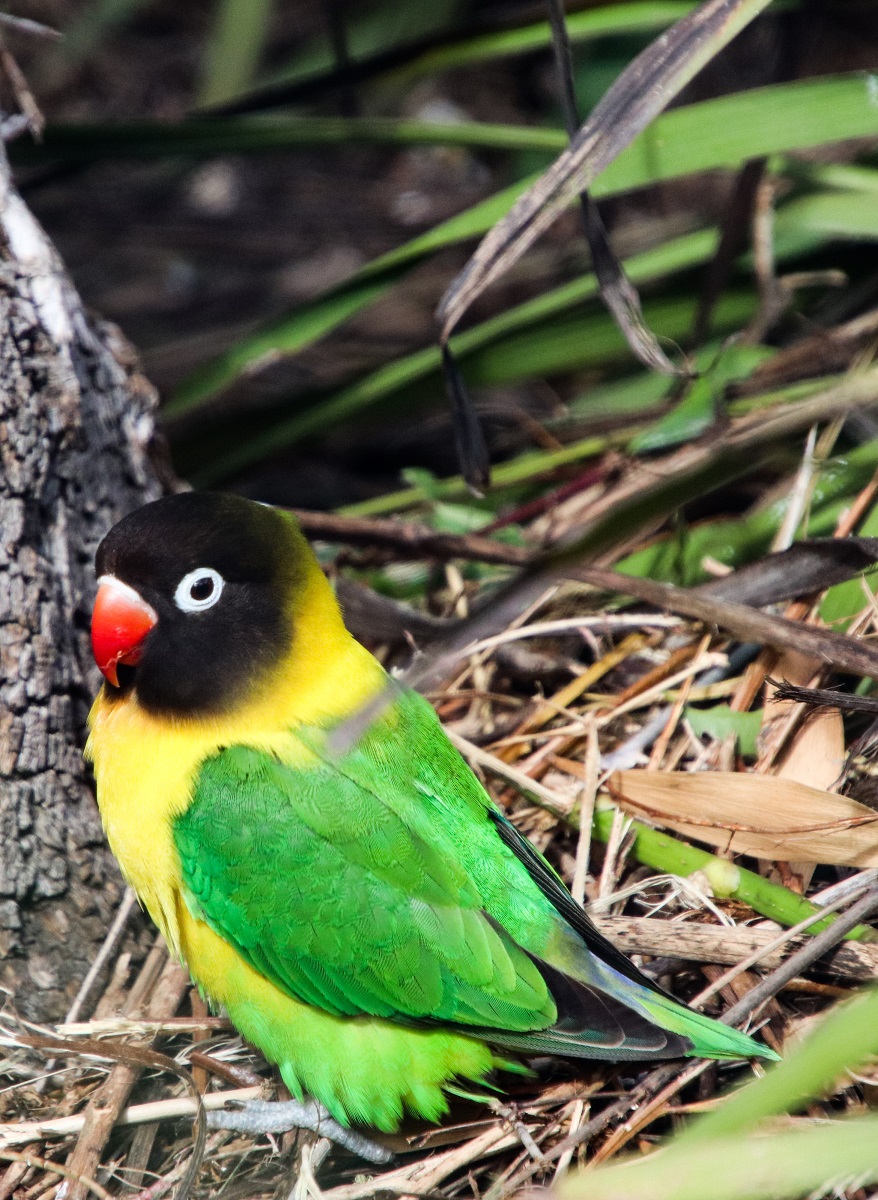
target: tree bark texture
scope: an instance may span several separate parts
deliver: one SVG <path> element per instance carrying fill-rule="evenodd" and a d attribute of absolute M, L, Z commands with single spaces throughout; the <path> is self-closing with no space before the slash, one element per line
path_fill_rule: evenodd
<path fill-rule="evenodd" d="M 62 1020 L 110 924 L 123 893 L 123 883 L 104 841 L 88 771 L 82 757 L 87 712 L 99 682 L 89 649 L 89 611 L 94 592 L 93 554 L 103 534 L 126 512 L 161 493 L 155 431 L 156 395 L 139 371 L 132 349 L 114 327 L 88 316 L 54 248 L 10 182 L 5 162 L 0 165 L 0 980 L 20 1015 L 43 1021 Z"/>

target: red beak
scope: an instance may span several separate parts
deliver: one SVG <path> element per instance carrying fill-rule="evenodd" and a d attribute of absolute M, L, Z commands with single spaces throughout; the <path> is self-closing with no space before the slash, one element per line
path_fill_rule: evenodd
<path fill-rule="evenodd" d="M 91 635 L 94 658 L 103 675 L 114 688 L 118 686 L 117 664 L 137 665 L 141 657 L 145 638 L 158 621 L 157 613 L 134 589 L 112 576 L 103 576 L 98 581 L 99 585 L 92 616 Z"/>

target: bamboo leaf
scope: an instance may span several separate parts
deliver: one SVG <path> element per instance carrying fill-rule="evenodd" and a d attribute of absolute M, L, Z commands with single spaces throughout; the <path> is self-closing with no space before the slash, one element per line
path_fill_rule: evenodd
<path fill-rule="evenodd" d="M 627 343 L 612 318 L 600 312 L 586 319 L 574 310 L 581 299 L 596 295 L 596 281 L 591 274 L 459 335 L 451 344 L 470 385 L 488 385 L 568 369 L 574 366 L 618 360 L 628 354 Z M 241 442 L 224 456 L 215 458 L 197 477 L 201 486 L 223 478 L 272 451 L 295 443 L 430 378 L 437 387 L 442 353 L 437 345 L 389 363 L 311 407 L 275 424 L 267 432 Z M 713 242 L 712 230 L 705 235 L 691 235 L 627 263 L 632 278 L 648 278 L 654 273 L 681 268 L 705 259 Z M 650 323 L 671 340 L 683 338 L 691 323 L 695 301 L 686 298 L 661 302 L 646 307 Z M 717 309 L 716 328 L 729 330 L 741 327 L 753 312 L 754 300 L 750 294 L 731 293 Z"/>
<path fill-rule="evenodd" d="M 546 48 L 551 43 L 551 30 L 549 21 L 541 21 L 530 25 L 478 35 L 425 53 L 399 70 L 398 75 L 406 77 L 527 53 Z M 683 17 L 695 7 L 694 2 L 657 2 L 612 4 L 567 14 L 568 36 L 572 44 L 582 44 L 602 37 L 636 33 L 648 33 L 665 28 Z"/>
<path fill-rule="evenodd" d="M 756 1083 L 738 1090 L 723 1106 L 700 1121 L 678 1141 L 677 1148 L 681 1152 L 700 1142 L 750 1129 L 765 1118 L 794 1110 L 810 1099 L 824 1094 L 831 1088 L 841 1072 L 861 1066 L 878 1051 L 878 988 L 874 987 L 861 993 L 851 1001 L 837 1007 L 794 1054 L 770 1070 Z"/>
<path fill-rule="evenodd" d="M 352 26 L 351 43 L 355 57 L 343 79 L 339 70 L 316 69 L 314 55 L 302 56 L 273 75 L 270 83 L 250 95 L 248 101 L 251 110 L 281 103 L 288 104 L 312 99 L 346 82 L 358 83 L 381 78 L 390 79 L 397 83 L 448 70 L 544 50 L 550 43 L 550 27 L 548 21 L 539 21 L 532 24 L 494 30 L 466 36 L 452 36 L 437 44 L 420 49 L 411 42 L 386 50 L 387 39 L 377 40 L 369 47 L 355 44 L 356 26 Z M 694 7 L 694 0 L 635 0 L 631 3 L 611 4 L 568 14 L 568 26 L 572 43 L 582 44 L 602 38 L 654 32 L 667 27 Z M 324 55 L 319 67 L 324 69 L 329 57 Z"/>
<path fill-rule="evenodd" d="M 878 866 L 878 813 L 849 798 L 807 786 L 791 779 L 759 774 L 717 772 L 673 773 L 654 771 L 616 771 L 607 784 L 609 793 L 625 811 L 732 854 L 747 854 L 773 861 L 817 862 L 859 867 Z"/>
<path fill-rule="evenodd" d="M 705 1194 L 705 1179 L 710 1179 L 709 1194 L 722 1200 L 775 1200 L 828 1192 L 840 1194 L 878 1177 L 878 1158 L 873 1140 L 878 1134 L 878 1117 L 809 1122 L 803 1128 L 773 1129 L 769 1138 L 757 1128 L 767 1118 L 795 1112 L 812 1099 L 832 1090 L 841 1074 L 862 1065 L 878 1051 L 878 989 L 873 987 L 832 1011 L 806 1041 L 754 1083 L 741 1088 L 721 1105 L 673 1140 L 663 1152 L 580 1173 L 562 1185 L 561 1196 L 571 1198 L 581 1196 L 595 1200 L 700 1200 Z"/>
<path fill-rule="evenodd" d="M 804 233 L 835 236 L 842 239 L 869 240 L 878 240 L 878 215 L 874 193 L 863 191 L 827 191 L 800 198 L 785 206 L 778 213 L 777 237 L 781 237 Z"/>

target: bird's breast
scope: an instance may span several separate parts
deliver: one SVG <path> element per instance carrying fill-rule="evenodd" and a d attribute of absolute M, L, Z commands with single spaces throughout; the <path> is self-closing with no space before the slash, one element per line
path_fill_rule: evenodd
<path fill-rule="evenodd" d="M 183 719 L 150 713 L 137 703 L 136 692 L 109 702 L 103 689 L 92 708 L 87 756 L 94 762 L 98 803 L 107 837 L 123 873 L 178 956 L 182 954 L 178 911 L 181 871 L 173 833 L 174 822 L 190 805 L 202 763 L 228 746 L 241 745 L 271 754 L 291 766 L 311 767 L 314 757 L 294 733 L 298 725 L 333 724 L 359 707 L 386 684 L 386 676 L 376 660 L 342 629 L 343 639 L 337 645 L 328 638 L 326 644 L 305 656 L 307 671 L 297 657 L 280 664 L 273 678 L 255 699 L 226 714 L 202 719 Z"/>
<path fill-rule="evenodd" d="M 184 737 L 170 724 L 153 720 L 130 699 L 108 704 L 100 695 L 93 709 L 87 754 L 92 758 L 97 782 L 97 799 L 107 839 L 124 875 L 174 951 L 180 953 L 177 905 L 180 883 L 180 865 L 173 839 L 173 821 L 191 801 L 195 777 L 206 754 L 196 740 Z"/>

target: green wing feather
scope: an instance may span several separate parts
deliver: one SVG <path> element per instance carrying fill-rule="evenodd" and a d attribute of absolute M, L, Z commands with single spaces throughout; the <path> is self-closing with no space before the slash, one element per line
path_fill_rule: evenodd
<path fill-rule="evenodd" d="M 303 773 L 258 752 L 238 747 L 229 749 L 204 765 L 193 804 L 176 825 L 175 836 L 182 863 L 185 894 L 191 909 L 238 949 L 250 964 L 291 995 L 335 1015 L 437 1020 L 523 1031 L 552 1025 L 557 1011 L 540 971 L 510 936 L 487 917 L 477 888 L 446 844 L 429 844 L 369 790 L 328 767 Z"/>
<path fill-rule="evenodd" d="M 428 703 L 412 693 L 401 693 L 399 700 L 342 759 L 330 756 L 322 729 L 295 731 L 315 759 L 307 770 L 244 747 L 231 747 L 203 764 L 191 806 L 174 825 L 186 900 L 192 912 L 238 949 L 247 961 L 288 995 L 341 1017 L 365 1014 L 403 1023 L 446 1022 L 503 1046 L 587 1057 L 646 1058 L 694 1052 L 739 1058 L 761 1051 L 750 1039 L 685 1009 L 659 991 L 599 935 L 543 858 L 508 825 L 448 740 Z"/>

